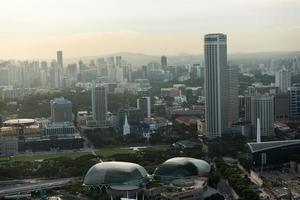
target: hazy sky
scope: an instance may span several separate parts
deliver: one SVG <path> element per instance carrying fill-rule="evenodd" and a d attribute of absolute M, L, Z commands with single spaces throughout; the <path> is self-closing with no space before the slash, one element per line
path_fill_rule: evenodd
<path fill-rule="evenodd" d="M 300 50 L 300 0 L 0 0 L 0 11 L 0 59 L 13 58 L 19 59 L 48 58 L 55 57 L 56 50 L 63 49 L 65 57 L 72 57 L 107 54 L 119 52 L 133 52 L 151 54 L 165 54 L 190 53 L 199 54 L 203 52 L 203 35 L 210 32 L 222 32 L 228 34 L 228 47 L 229 53 L 241 52 L 286 51 Z"/>

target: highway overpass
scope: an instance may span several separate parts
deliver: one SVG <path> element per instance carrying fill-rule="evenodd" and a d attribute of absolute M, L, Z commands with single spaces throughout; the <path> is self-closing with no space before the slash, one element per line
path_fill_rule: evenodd
<path fill-rule="evenodd" d="M 34 183 L 25 184 L 21 185 L 12 185 L 8 187 L 2 188 L 0 188 L 0 198 L 4 198 L 9 196 L 21 194 L 25 194 L 37 191 L 43 190 L 47 190 L 51 189 L 58 188 L 68 185 L 76 181 L 76 178 L 63 178 L 65 179 L 61 179 L 45 180 Z"/>

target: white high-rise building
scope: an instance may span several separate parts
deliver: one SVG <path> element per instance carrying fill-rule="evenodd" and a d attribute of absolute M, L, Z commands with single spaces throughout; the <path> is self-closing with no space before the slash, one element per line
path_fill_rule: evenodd
<path fill-rule="evenodd" d="M 224 34 L 217 33 L 219 34 L 207 34 L 204 38 L 205 42 L 204 47 L 205 71 L 205 85 L 206 105 L 205 120 L 206 134 L 209 138 L 220 137 L 225 129 L 228 128 L 229 123 L 228 118 L 229 100 L 228 96 L 229 88 L 227 60 L 227 36 Z"/>
<path fill-rule="evenodd" d="M 98 127 L 102 128 L 107 127 L 107 89 L 106 85 L 97 85 L 97 87 L 94 83 L 91 94 L 92 104 L 92 111 L 93 117 L 97 124 L 97 128 Z"/>
<path fill-rule="evenodd" d="M 124 79 L 123 68 L 121 67 L 116 67 L 116 82 L 121 83 L 125 82 L 124 81 Z"/>
<path fill-rule="evenodd" d="M 121 67 L 122 65 L 122 57 L 120 56 L 116 56 L 116 57 L 115 61 L 116 59 L 115 65 L 116 63 L 116 67 Z"/>
<path fill-rule="evenodd" d="M 51 63 L 51 69 L 50 73 L 51 81 L 51 86 L 54 88 L 59 88 L 61 85 L 61 71 L 59 67 L 59 65 L 54 59 Z"/>
<path fill-rule="evenodd" d="M 251 121 L 254 126 L 254 130 L 257 130 L 257 120 L 259 117 L 260 123 L 261 136 L 267 137 L 275 135 L 274 134 L 274 97 L 272 96 L 252 96 L 251 99 Z"/>
<path fill-rule="evenodd" d="M 8 86 L 9 84 L 9 69 L 7 68 L 0 68 L 0 86 Z"/>
<path fill-rule="evenodd" d="M 293 63 L 292 67 L 293 73 L 299 74 L 300 72 L 300 58 L 296 57 L 293 58 Z"/>
<path fill-rule="evenodd" d="M 44 88 L 48 86 L 48 79 L 47 75 L 48 75 L 46 71 L 45 70 L 41 70 L 40 73 L 41 86 Z"/>
<path fill-rule="evenodd" d="M 73 64 L 68 64 L 67 67 L 67 76 L 70 80 L 75 81 L 77 80 L 77 74 L 78 76 L 77 68 L 77 64 L 75 63 Z"/>
<path fill-rule="evenodd" d="M 291 75 L 290 71 L 284 68 L 279 71 L 275 73 L 275 84 L 278 88 L 279 86 L 279 92 L 283 93 L 287 93 L 289 87 L 291 87 Z"/>
<path fill-rule="evenodd" d="M 96 61 L 97 71 L 97 75 L 100 76 L 106 76 L 107 74 L 107 64 L 104 58 L 98 58 Z"/>

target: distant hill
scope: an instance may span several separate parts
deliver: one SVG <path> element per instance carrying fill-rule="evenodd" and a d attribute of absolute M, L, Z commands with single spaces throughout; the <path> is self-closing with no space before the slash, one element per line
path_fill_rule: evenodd
<path fill-rule="evenodd" d="M 104 58 L 114 56 L 122 56 L 122 60 L 123 59 L 130 63 L 134 66 L 139 66 L 146 65 L 151 62 L 156 62 L 160 63 L 160 59 L 161 55 L 148 55 L 140 53 L 139 53 L 119 52 L 121 53 L 110 54 L 106 55 L 92 56 L 76 58 L 69 59 L 65 59 L 67 63 L 76 62 L 79 60 L 87 61 L 103 57 Z M 168 58 L 168 65 L 173 65 L 188 64 L 199 63 L 203 60 L 203 56 L 199 55 L 187 54 L 179 54 L 177 55 L 166 55 Z"/>
<path fill-rule="evenodd" d="M 160 63 L 160 59 L 161 55 L 148 55 L 140 53 L 121 52 L 119 53 L 105 55 L 93 56 L 75 58 L 69 59 L 65 59 L 65 63 L 79 62 L 77 61 L 82 60 L 88 62 L 90 60 L 95 59 L 103 57 L 104 58 L 112 56 L 122 56 L 122 60 L 123 59 L 130 63 L 134 66 L 140 66 L 145 65 L 151 62 L 156 62 Z M 272 59 L 287 58 L 296 57 L 294 56 L 300 57 L 300 51 L 296 51 L 292 52 L 269 52 L 247 53 L 236 53 L 228 55 L 228 60 L 252 59 L 258 59 L 256 60 L 265 59 Z M 189 54 L 181 53 L 183 54 L 171 55 L 166 55 L 168 58 L 168 65 L 179 65 L 199 63 L 203 63 L 203 55 Z"/>

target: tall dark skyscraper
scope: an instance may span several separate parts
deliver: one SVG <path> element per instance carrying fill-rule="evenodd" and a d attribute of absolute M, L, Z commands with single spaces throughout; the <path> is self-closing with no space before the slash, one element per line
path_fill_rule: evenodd
<path fill-rule="evenodd" d="M 300 119 L 300 87 L 299 87 L 293 86 L 295 87 L 290 87 L 288 88 L 288 92 L 289 110 L 289 114 L 291 119 Z"/>
<path fill-rule="evenodd" d="M 227 64 L 227 36 L 224 34 L 217 33 L 219 34 L 209 34 L 205 35 L 204 40 L 205 40 L 204 47 L 205 71 L 205 78 L 206 110 L 205 115 L 206 119 L 206 135 L 211 138 L 220 137 L 225 129 L 228 128 L 229 123 L 228 119 L 229 99 L 229 89 L 228 72 L 229 72 Z"/>
<path fill-rule="evenodd" d="M 62 69 L 63 67 L 63 52 L 61 51 L 57 51 L 57 62 L 60 68 Z"/>
<path fill-rule="evenodd" d="M 96 120 L 97 124 L 97 128 L 98 127 L 102 128 L 107 127 L 107 89 L 106 85 L 93 85 L 91 96 L 92 102 L 92 112 L 94 120 Z"/>
<path fill-rule="evenodd" d="M 238 67 L 236 66 L 229 66 L 228 69 L 229 83 L 228 87 L 229 91 L 228 95 L 229 101 L 229 105 L 228 114 L 229 114 L 228 118 L 229 124 L 230 126 L 239 119 L 239 110 L 238 87 L 238 82 L 239 84 L 238 77 Z"/>
<path fill-rule="evenodd" d="M 167 62 L 167 57 L 165 56 L 161 56 L 161 65 L 163 69 L 166 69 L 168 65 Z"/>
<path fill-rule="evenodd" d="M 150 97 L 142 97 L 138 99 L 137 100 L 137 108 L 140 109 L 142 114 L 143 118 L 150 118 L 151 116 L 151 101 Z"/>

